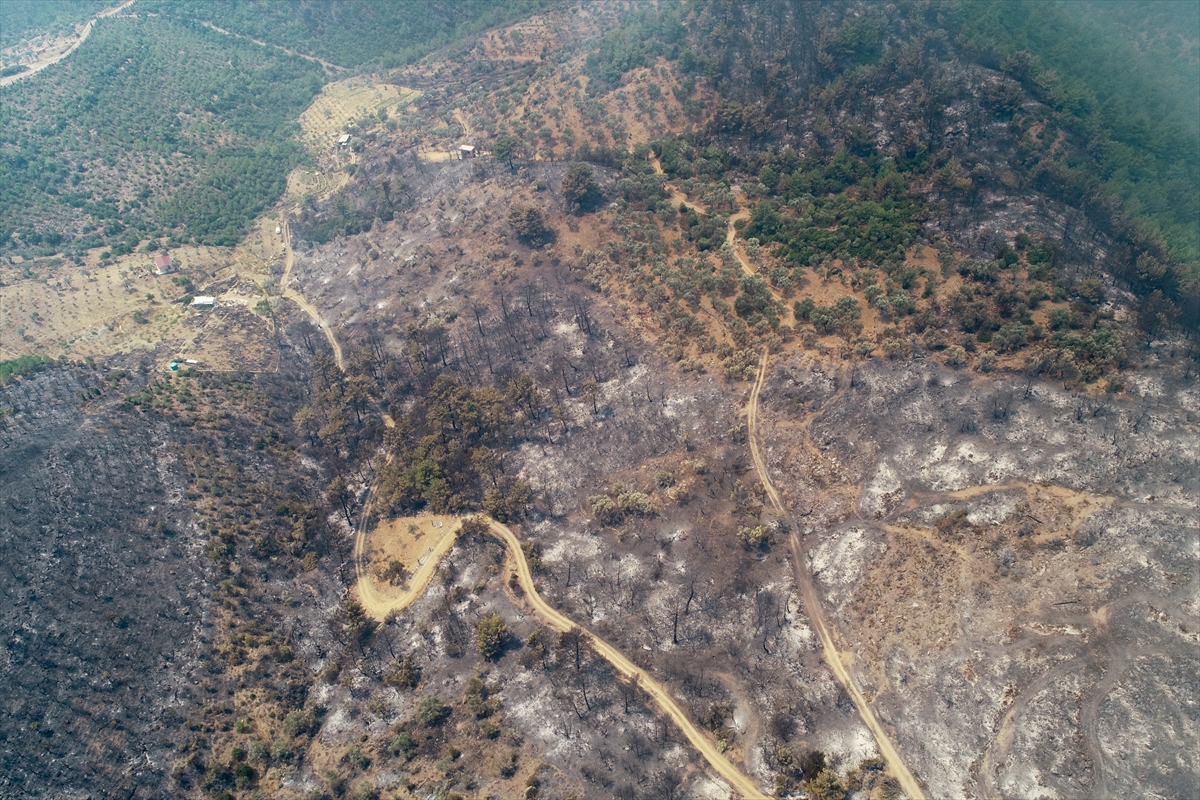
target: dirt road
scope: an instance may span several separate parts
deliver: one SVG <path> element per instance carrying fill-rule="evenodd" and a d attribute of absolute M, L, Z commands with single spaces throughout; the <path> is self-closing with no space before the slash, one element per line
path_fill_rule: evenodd
<path fill-rule="evenodd" d="M 285 251 L 285 267 L 281 282 L 282 295 L 296 303 L 317 323 L 326 337 L 332 349 L 336 364 L 340 370 L 345 371 L 343 356 L 341 348 L 331 328 L 322 318 L 316 309 L 298 292 L 287 287 L 294 261 L 294 255 L 291 243 L 289 225 L 285 214 L 281 225 Z"/>
<path fill-rule="evenodd" d="M 126 0 L 120 5 L 104 10 L 88 21 L 83 27 L 77 39 L 66 49 L 58 53 L 43 57 L 28 66 L 26 71 L 0 79 L 0 86 L 4 86 L 32 75 L 61 60 L 73 52 L 88 38 L 97 19 L 114 15 L 129 7 L 136 0 Z"/>
<path fill-rule="evenodd" d="M 357 576 L 358 599 L 367 613 L 378 620 L 384 620 L 388 615 L 403 611 L 423 595 L 433 577 L 442 558 L 449 552 L 457 538 L 461 523 L 447 527 L 441 537 L 425 552 L 418 567 L 409 580 L 407 590 L 395 597 L 386 597 L 377 590 L 367 568 L 369 561 L 366 545 L 367 533 L 365 529 L 369 515 L 364 508 L 356 536 L 354 554 Z"/>
<path fill-rule="evenodd" d="M 547 604 L 537 592 L 530 569 L 521 549 L 520 542 L 509 528 L 493 520 L 490 529 L 506 544 L 516 566 L 518 579 L 532 608 L 547 625 L 558 631 L 578 629 L 589 637 L 594 649 L 627 678 L 634 680 L 655 702 L 663 713 L 670 717 L 691 743 L 719 775 L 727 781 L 745 798 L 766 798 L 750 778 L 741 773 L 691 721 L 673 699 L 664 686 L 655 680 L 643 669 L 634 664 L 618 650 L 583 627 L 576 624 Z"/>
<path fill-rule="evenodd" d="M 611 664 L 624 677 L 634 681 L 655 703 L 663 714 L 670 718 L 693 746 L 720 777 L 727 781 L 746 800 L 765 800 L 768 796 L 759 790 L 753 781 L 736 768 L 704 733 L 694 725 L 665 688 L 646 671 L 632 662 L 617 649 L 582 626 L 578 625 L 545 602 L 538 592 L 519 540 L 509 527 L 489 518 L 491 533 L 505 545 L 516 572 L 519 583 L 532 610 L 547 627 L 560 632 L 578 630 L 587 636 L 594 650 Z M 454 525 L 436 544 L 412 579 L 408 590 L 395 599 L 383 598 L 375 589 L 367 568 L 365 511 L 356 537 L 355 556 L 359 600 L 367 612 L 378 619 L 408 607 L 423 594 L 440 560 L 452 546 L 462 525 Z"/>
<path fill-rule="evenodd" d="M 757 274 L 739 250 L 736 240 L 737 231 L 735 224 L 738 220 L 750 220 L 750 209 L 744 204 L 744 194 L 739 203 L 740 209 L 729 217 L 726 239 L 744 272 L 749 275 Z M 688 199 L 686 195 L 669 183 L 667 187 L 672 191 L 671 204 L 677 207 L 682 204 L 693 210 L 700 215 L 706 215 L 710 212 L 706 207 Z M 656 174 L 661 175 L 665 174 L 657 157 L 652 151 L 648 156 L 648 160 Z M 773 292 L 778 300 L 781 296 L 777 292 Z"/>
<path fill-rule="evenodd" d="M 255 38 L 227 30 L 209 22 L 201 22 L 200 24 L 218 33 L 236 38 L 243 39 L 265 48 L 273 48 L 293 57 L 298 57 L 319 65 L 329 72 L 339 71 L 346 72 L 347 68 L 331 63 L 317 57 L 296 52 L 280 45 L 271 44 Z"/>
<path fill-rule="evenodd" d="M 732 250 L 744 273 L 751 275 L 757 274 L 742 254 L 736 239 L 737 230 L 735 223 L 740 220 L 750 220 L 750 210 L 744 206 L 734 214 L 729 217 L 726 241 Z M 773 289 L 772 292 L 777 300 L 782 300 L 782 295 Z"/>
<path fill-rule="evenodd" d="M 667 188 L 671 189 L 671 203 L 677 208 L 682 204 L 702 215 L 706 215 L 708 212 L 706 208 L 689 200 L 685 194 L 675 187 L 668 184 Z M 652 151 L 648 155 L 648 160 L 654 170 L 655 174 L 661 175 L 665 175 L 658 158 Z"/>
<path fill-rule="evenodd" d="M 880 751 L 905 792 L 912 800 L 924 800 L 923 791 L 902 760 L 842 661 L 820 607 L 808 568 L 803 546 L 796 532 L 796 527 L 777 490 L 771 482 L 757 443 L 758 402 L 769 359 L 769 351 L 764 351 L 747 408 L 749 440 L 753 460 L 774 511 L 788 521 L 794 569 L 805 607 L 823 648 L 825 659 L 836 677 L 850 696 L 861 717 L 876 739 Z M 739 210 L 729 217 L 726 239 L 745 275 L 757 274 L 742 253 L 736 241 L 736 221 L 750 219 L 750 213 L 742 197 Z M 682 202 L 702 214 L 708 211 L 690 202 L 677 190 L 673 190 L 672 203 Z M 657 174 L 664 174 L 657 157 L 650 153 L 649 161 Z M 782 300 L 781 294 L 772 288 L 772 294 L 776 300 Z"/>
<path fill-rule="evenodd" d="M 470 123 L 466 116 L 463 112 L 461 108 L 454 108 L 452 114 L 455 120 L 459 123 L 462 128 L 464 136 L 472 136 L 474 132 Z"/>
<path fill-rule="evenodd" d="M 906 766 L 881 725 L 875 717 L 869 704 L 846 667 L 832 637 L 830 629 L 824 618 L 808 567 L 803 545 L 796 531 L 796 526 L 769 477 L 766 464 L 758 447 L 758 412 L 759 398 L 768 366 L 769 353 L 764 351 L 747 408 L 747 427 L 752 458 L 772 507 L 788 523 L 795 576 L 810 621 L 822 645 L 824 657 L 835 676 L 851 698 L 861 718 L 876 739 L 880 752 L 905 793 L 913 800 L 923 800 L 924 796 L 922 789 Z"/>

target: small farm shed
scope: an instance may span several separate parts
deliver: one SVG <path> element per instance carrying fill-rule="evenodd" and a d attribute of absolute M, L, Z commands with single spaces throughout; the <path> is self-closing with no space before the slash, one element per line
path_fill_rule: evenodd
<path fill-rule="evenodd" d="M 173 265 L 170 256 L 166 254 L 161 254 L 155 258 L 154 262 L 155 268 L 155 273 L 159 275 L 164 275 L 172 273 L 177 270 Z"/>
<path fill-rule="evenodd" d="M 197 296 L 192 299 L 191 306 L 213 306 L 215 303 L 215 298 L 211 296 Z"/>
<path fill-rule="evenodd" d="M 351 135 L 347 133 L 342 135 L 337 139 L 337 143 L 339 147 L 343 147 L 347 145 L 350 141 Z"/>
<path fill-rule="evenodd" d="M 472 145 L 462 145 L 459 149 L 460 159 L 476 158 L 476 148 Z"/>

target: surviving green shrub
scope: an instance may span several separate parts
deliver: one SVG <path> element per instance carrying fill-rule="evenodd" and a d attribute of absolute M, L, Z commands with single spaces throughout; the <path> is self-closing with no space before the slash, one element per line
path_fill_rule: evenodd
<path fill-rule="evenodd" d="M 393 661 L 391 669 L 384 676 L 384 683 L 401 688 L 415 689 L 418 685 L 421 675 L 421 669 L 410 653 L 402 659 L 397 659 Z"/>
<path fill-rule="evenodd" d="M 1029 336 L 1029 327 L 1018 322 L 1012 322 L 1003 326 L 993 337 L 993 343 L 999 352 L 1004 353 L 1017 351 L 1026 346 Z"/>
<path fill-rule="evenodd" d="M 600 188 L 594 179 L 594 174 L 590 166 L 583 163 L 574 163 L 568 170 L 562 182 L 562 194 L 569 208 L 577 208 L 581 211 L 588 211 L 603 199 L 600 192 Z"/>
<path fill-rule="evenodd" d="M 554 232 L 549 226 L 545 213 L 541 208 L 517 204 L 510 207 L 506 220 L 517 235 L 518 239 L 531 246 L 537 247 L 552 241 L 554 237 Z"/>
<path fill-rule="evenodd" d="M 769 529 L 765 526 L 761 525 L 755 526 L 739 526 L 736 535 L 738 540 L 748 547 L 757 547 L 769 541 L 770 535 Z"/>
<path fill-rule="evenodd" d="M 509 636 L 509 629 L 503 619 L 497 615 L 493 614 L 483 618 L 477 623 L 476 630 L 477 650 L 482 657 L 489 660 L 495 659 L 503 652 L 504 646 Z"/>
<path fill-rule="evenodd" d="M 283 732 L 286 736 L 293 737 L 306 735 L 315 731 L 317 727 L 317 716 L 312 708 L 290 712 L 285 718 L 283 725 Z"/>
<path fill-rule="evenodd" d="M 850 294 L 839 299 L 831 306 L 813 305 L 808 316 L 812 323 L 819 333 L 826 334 L 836 333 L 846 335 L 857 333 L 861 331 L 861 311 L 858 299 Z"/>
<path fill-rule="evenodd" d="M 750 319 L 752 324 L 762 318 L 777 320 L 779 313 L 778 308 L 767 282 L 757 275 L 747 275 L 742 278 L 740 286 L 742 291 L 736 299 L 734 304 L 735 310 L 739 317 L 746 319 Z"/>
<path fill-rule="evenodd" d="M 450 709 L 435 695 L 431 695 L 422 699 L 416 712 L 418 720 L 427 726 L 433 727 L 441 724 L 450 713 Z"/>
<path fill-rule="evenodd" d="M 280 761 L 289 761 L 295 754 L 289 739 L 282 737 L 274 742 L 270 749 L 270 756 L 273 760 Z"/>
<path fill-rule="evenodd" d="M 824 768 L 816 776 L 804 783 L 804 788 L 814 800 L 842 800 L 845 796 L 845 790 L 836 774 L 832 769 Z"/>
<path fill-rule="evenodd" d="M 613 499 L 607 495 L 595 495 L 588 498 L 589 503 L 594 517 L 603 524 L 608 525 L 619 523 L 623 517 L 622 512 Z"/>
<path fill-rule="evenodd" d="M 398 757 L 408 760 L 417 749 L 417 744 L 406 730 L 400 729 L 395 732 L 389 743 L 387 748 L 392 755 Z"/>
<path fill-rule="evenodd" d="M 640 492 L 629 492 L 619 494 L 616 500 L 616 504 L 620 511 L 626 514 L 631 514 L 639 516 L 654 516 L 658 510 L 656 505 L 648 495 Z"/>

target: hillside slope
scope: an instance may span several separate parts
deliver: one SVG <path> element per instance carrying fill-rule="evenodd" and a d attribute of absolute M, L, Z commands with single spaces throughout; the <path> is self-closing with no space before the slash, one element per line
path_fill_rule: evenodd
<path fill-rule="evenodd" d="M 0 749 L 11 794 L 39 797 L 86 791 L 143 797 L 704 798 L 779 796 L 830 798 L 1181 796 L 1196 782 L 1197 552 L 1197 293 L 1168 214 L 1188 208 L 1189 140 L 1154 92 L 1128 99 L 1151 76 L 1135 63 L 1125 84 L 1101 60 L 1083 69 L 1096 24 L 1118 38 L 1152 17 L 1077 25 L 1061 5 L 687 2 L 475 5 L 358 3 L 146 4 L 137 17 L 111 19 L 66 61 L 25 81 L 2 156 L 22 168 L 5 189 L 38 202 L 6 206 L 14 226 L 0 270 L 5 355 L 81 353 L 84 363 L 28 358 L 0 365 L 0 505 L 6 593 L 8 711 Z M 66 111 L 94 95 L 126 103 L 115 125 L 74 121 Z M 156 277 L 146 263 L 165 244 L 182 271 Z M 1041 19 L 1074 36 L 1061 53 L 1032 27 Z M 376 24 L 417 37 L 400 45 L 362 33 Z M 63 117 L 64 153 L 47 152 L 54 110 Z M 182 90 L 137 106 L 153 86 Z"/>

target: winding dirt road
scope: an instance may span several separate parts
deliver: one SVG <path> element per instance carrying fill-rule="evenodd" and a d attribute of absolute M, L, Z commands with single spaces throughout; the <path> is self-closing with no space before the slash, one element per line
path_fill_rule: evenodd
<path fill-rule="evenodd" d="M 315 307 L 310 304 L 302 294 L 287 287 L 294 261 L 294 255 L 291 243 L 289 224 L 285 214 L 281 225 L 285 251 L 285 267 L 281 282 L 282 296 L 286 297 L 299 305 L 321 329 L 332 349 L 336 364 L 340 370 L 345 371 L 343 356 L 341 348 L 330 326 L 324 321 Z"/>
<path fill-rule="evenodd" d="M 689 200 L 686 195 L 677 188 L 669 184 L 667 186 L 671 191 L 671 204 L 677 207 L 682 204 L 702 215 L 707 215 L 708 211 L 705 207 Z M 665 175 L 664 171 L 656 154 L 651 151 L 648 155 L 648 160 L 656 175 Z"/>
<path fill-rule="evenodd" d="M 456 107 L 453 111 L 452 114 L 454 118 L 460 125 L 462 127 L 464 136 L 472 136 L 474 132 L 468 119 L 461 109 Z"/>
<path fill-rule="evenodd" d="M 729 217 L 725 243 L 729 244 L 744 272 L 749 275 L 757 274 L 739 250 L 737 244 L 735 223 L 740 220 L 749 220 L 751 215 L 748 207 L 742 202 L 738 211 Z M 706 207 L 688 199 L 686 195 L 673 185 L 667 183 L 667 188 L 671 190 L 671 204 L 677 207 L 681 204 L 686 206 L 700 215 L 708 215 L 709 211 Z M 648 155 L 648 160 L 656 175 L 665 175 L 658 158 L 652 151 Z M 776 299 L 781 299 L 781 295 L 773 291 Z"/>
<path fill-rule="evenodd" d="M 752 458 L 772 507 L 788 524 L 790 532 L 789 538 L 795 575 L 809 619 L 822 645 L 824 657 L 835 676 L 851 698 L 861 718 L 876 739 L 880 752 L 905 793 L 913 800 L 923 800 L 924 794 L 920 786 L 906 766 L 845 665 L 833 639 L 830 628 L 824 618 L 809 570 L 803 545 L 796 531 L 796 526 L 769 477 L 767 466 L 758 447 L 758 415 L 759 397 L 764 382 L 770 354 L 764 351 L 747 407 L 748 437 Z"/>
<path fill-rule="evenodd" d="M 694 725 L 662 684 L 600 637 L 561 614 L 541 598 L 516 535 L 506 526 L 489 518 L 489 531 L 504 544 L 515 566 L 518 581 L 534 613 L 549 627 L 562 633 L 576 629 L 588 637 L 594 650 L 626 678 L 635 681 L 654 701 L 662 713 L 669 717 L 715 772 L 747 800 L 767 799 L 752 780 L 735 767 L 706 735 Z M 796 577 L 809 617 L 822 644 L 827 663 L 856 706 L 861 718 L 875 737 L 882 755 L 911 800 L 924 800 L 924 792 L 908 770 L 843 663 L 822 614 L 795 525 L 769 477 L 757 443 L 758 404 L 770 353 L 764 350 L 747 409 L 749 436 L 752 457 L 773 508 L 791 527 L 790 541 Z M 369 489 L 357 529 L 354 553 L 359 600 L 368 613 L 380 619 L 405 609 L 423 595 L 440 561 L 455 543 L 461 524 L 449 529 L 426 555 L 404 594 L 389 599 L 377 591 L 369 575 L 367 553 L 367 528 L 371 498 Z M 281 283 L 282 295 L 294 301 L 321 327 L 331 345 L 338 368 L 344 370 L 342 351 L 331 329 L 301 294 L 287 287 L 294 261 L 287 216 L 281 224 L 285 250 L 285 268 Z M 744 271 L 754 272 L 736 246 L 734 222 L 749 215 L 744 209 L 730 218 L 727 239 Z M 662 171 L 656 159 L 652 159 L 657 173 Z"/>
<path fill-rule="evenodd" d="M 923 790 L 906 766 L 843 662 L 821 609 L 808 567 L 803 545 L 796 531 L 796 526 L 771 480 L 758 446 L 758 412 L 759 396 L 764 382 L 769 359 L 769 351 L 764 350 L 747 408 L 748 434 L 752 458 L 772 507 L 780 517 L 786 520 L 791 532 L 789 537 L 795 575 L 808 616 L 821 642 L 825 659 L 837 679 L 851 698 L 861 718 L 875 738 L 880 751 L 906 794 L 913 800 L 924 800 Z M 750 219 L 750 212 L 743 202 L 740 209 L 729 218 L 726 240 L 745 274 L 757 274 L 742 253 L 736 241 L 736 221 Z M 691 203 L 673 186 L 672 204 L 681 202 L 703 214 L 708 210 Z M 658 159 L 652 152 L 648 158 L 656 174 L 664 174 Z M 779 301 L 783 298 L 772 288 L 772 295 Z"/>
<path fill-rule="evenodd" d="M 624 677 L 635 682 L 655 703 L 663 715 L 670 718 L 687 739 L 718 775 L 730 784 L 737 793 L 747 800 L 765 800 L 769 797 L 761 791 L 752 780 L 735 767 L 706 735 L 694 725 L 663 685 L 621 653 L 618 649 L 554 609 L 539 594 L 519 540 L 509 527 L 489 518 L 490 533 L 505 545 L 520 585 L 533 612 L 548 627 L 559 632 L 578 630 L 587 637 L 595 651 L 604 658 Z M 461 525 L 456 525 L 443 536 L 413 577 L 409 589 L 397 598 L 385 598 L 375 589 L 367 568 L 365 523 L 360 523 L 355 549 L 358 595 L 364 609 L 379 619 L 408 607 L 423 594 L 441 558 L 453 545 Z"/>
<path fill-rule="evenodd" d="M 369 514 L 364 510 L 356 536 L 354 556 L 356 566 L 358 598 L 366 613 L 379 620 L 384 620 L 388 615 L 401 612 L 422 596 L 436 572 L 437 566 L 456 541 L 461 524 L 457 523 L 447 529 L 423 556 L 416 571 L 410 577 L 406 590 L 398 596 L 388 597 L 378 591 L 370 577 L 367 567 L 369 561 L 366 545 L 367 535 L 365 529 Z"/>
<path fill-rule="evenodd" d="M 649 673 L 629 660 L 617 649 L 582 626 L 576 624 L 546 603 L 538 593 L 518 539 L 509 528 L 490 519 L 491 531 L 505 543 L 515 563 L 519 582 L 535 612 L 549 627 L 562 632 L 578 629 L 588 637 L 594 649 L 627 678 L 632 680 L 655 701 L 661 711 L 671 719 L 714 770 L 745 798 L 768 798 L 757 787 L 753 781 L 738 770 L 688 718 L 663 685 L 651 677 Z"/>
<path fill-rule="evenodd" d="M 345 72 L 348 68 L 337 65 L 314 56 L 296 52 L 283 46 L 270 43 L 228 30 L 215 25 L 211 22 L 205 21 L 200 24 L 218 33 L 251 42 L 262 47 L 276 49 L 294 57 L 298 57 L 319 65 L 329 72 Z"/>
<path fill-rule="evenodd" d="M 0 79 L 0 86 L 5 86 L 32 75 L 65 58 L 77 49 L 89 36 L 95 23 L 98 19 L 115 15 L 132 5 L 135 0 L 126 0 L 119 5 L 100 12 L 86 22 L 81 30 L 77 39 L 71 43 L 69 47 L 62 52 L 42 58 L 31 64 L 25 65 L 29 68 L 22 72 Z"/>

